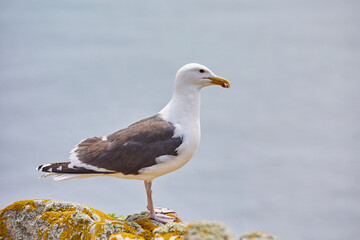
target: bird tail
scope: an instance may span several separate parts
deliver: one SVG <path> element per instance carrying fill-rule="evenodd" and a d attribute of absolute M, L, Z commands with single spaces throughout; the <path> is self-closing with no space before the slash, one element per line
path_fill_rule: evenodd
<path fill-rule="evenodd" d="M 39 178 L 43 178 L 49 176 L 53 176 L 54 180 L 58 181 L 61 180 L 65 180 L 73 178 L 83 178 L 102 175 L 102 174 L 106 174 L 106 172 L 103 173 L 88 169 L 82 167 L 70 166 L 70 162 L 60 162 L 59 163 L 55 163 L 40 165 L 37 169 L 38 171 L 47 172 Z"/>

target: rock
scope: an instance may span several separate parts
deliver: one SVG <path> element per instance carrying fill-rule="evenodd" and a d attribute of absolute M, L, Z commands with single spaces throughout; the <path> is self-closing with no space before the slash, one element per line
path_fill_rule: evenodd
<path fill-rule="evenodd" d="M 252 231 L 254 232 L 249 232 L 242 235 L 240 239 L 241 240 L 277 240 L 279 239 L 275 236 L 271 235 L 271 234 L 259 231 Z"/>
<path fill-rule="evenodd" d="M 131 234 L 141 234 L 145 231 L 140 228 L 138 229 L 134 228 L 123 221 L 118 221 L 108 215 L 97 210 L 82 204 L 51 200 L 42 200 L 25 200 L 16 202 L 1 210 L 0 215 L 1 226 L 0 237 L 4 238 L 23 239 L 105 239 L 113 233 L 121 231 Z"/>
<path fill-rule="evenodd" d="M 188 228 L 185 234 L 184 235 L 184 240 L 196 240 L 200 239 L 205 240 L 233 240 L 236 238 L 235 237 L 225 225 L 219 223 L 204 221 L 199 221 L 201 222 L 196 222 L 189 224 Z"/>
<path fill-rule="evenodd" d="M 88 206 L 82 204 L 46 199 L 38 199 L 36 200 L 24 200 L 13 203 L 0 211 L 0 240 L 5 239 L 85 239 L 92 239 L 127 240 L 131 239 L 146 240 L 175 240 L 179 239 L 190 240 L 200 239 L 215 240 L 230 240 L 235 239 L 234 235 L 230 232 L 226 226 L 218 223 L 202 221 L 188 224 L 183 222 L 176 216 L 168 214 L 176 218 L 176 222 L 163 224 L 150 220 L 147 212 L 131 215 L 124 220 L 118 219 Z"/>
<path fill-rule="evenodd" d="M 154 239 L 159 240 L 171 239 L 172 240 L 179 239 L 183 239 L 182 237 L 186 232 L 188 228 L 188 224 L 187 223 L 179 222 L 171 222 L 173 223 L 168 223 L 155 229 L 153 232 L 154 236 Z"/>

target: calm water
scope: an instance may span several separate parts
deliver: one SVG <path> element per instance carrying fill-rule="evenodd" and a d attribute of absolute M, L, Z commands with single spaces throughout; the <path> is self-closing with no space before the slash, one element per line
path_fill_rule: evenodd
<path fill-rule="evenodd" d="M 238 235 L 243 232 L 257 229 L 270 232 L 285 240 L 352 239 L 360 234 L 360 173 L 360 110 L 359 106 L 360 54 L 360 28 L 359 1 L 325 1 L 295 0 L 255 1 L 251 0 L 213 1 L 19 1 L 2 0 L 0 4 L 0 162 L 0 208 L 20 199 L 49 198 L 85 203 L 108 213 L 131 214 L 145 209 L 145 190 L 141 181 L 100 178 L 55 182 L 50 179 L 38 179 L 39 173 L 34 170 L 39 164 L 67 160 L 70 149 L 83 138 L 108 134 L 159 111 L 170 99 L 174 75 L 177 69 L 187 62 L 197 62 L 207 65 L 216 73 L 231 80 L 232 88 L 228 90 L 217 87 L 205 88 L 202 92 L 202 141 L 196 155 L 184 168 L 154 181 L 154 204 L 176 210 L 182 219 L 189 222 L 203 219 L 224 222 Z"/>

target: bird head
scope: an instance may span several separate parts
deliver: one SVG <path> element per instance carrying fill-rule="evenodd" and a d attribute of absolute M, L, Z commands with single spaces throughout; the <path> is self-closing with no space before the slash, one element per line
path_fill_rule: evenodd
<path fill-rule="evenodd" d="M 190 86 L 194 86 L 199 89 L 204 88 L 202 87 L 213 85 L 217 85 L 221 86 L 225 88 L 230 88 L 230 84 L 228 80 L 219 76 L 215 75 L 209 68 L 200 64 L 194 63 L 189 63 L 180 68 L 177 73 L 176 76 L 175 84 L 184 86 L 185 85 Z"/>

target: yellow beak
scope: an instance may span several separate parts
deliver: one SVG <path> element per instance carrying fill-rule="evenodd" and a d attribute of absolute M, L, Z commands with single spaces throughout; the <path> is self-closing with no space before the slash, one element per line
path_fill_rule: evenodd
<path fill-rule="evenodd" d="M 229 81 L 224 78 L 223 78 L 219 76 L 215 76 L 217 77 L 208 78 L 212 81 L 211 83 L 222 86 L 222 87 L 226 88 L 230 88 L 230 84 Z"/>

